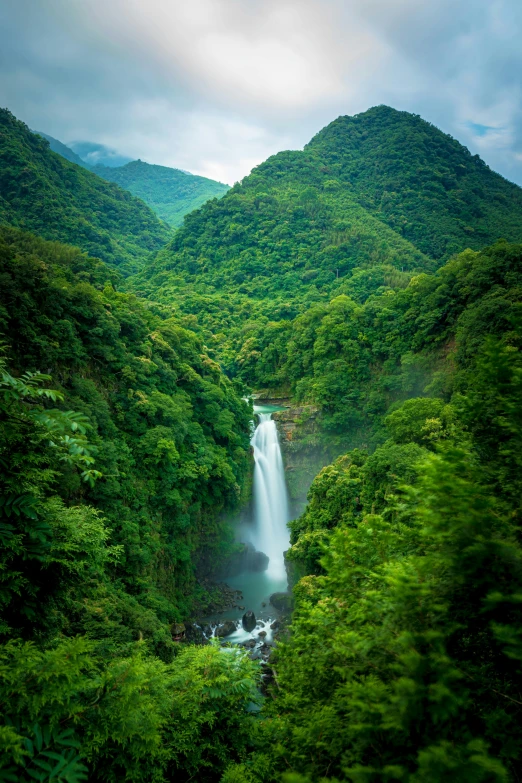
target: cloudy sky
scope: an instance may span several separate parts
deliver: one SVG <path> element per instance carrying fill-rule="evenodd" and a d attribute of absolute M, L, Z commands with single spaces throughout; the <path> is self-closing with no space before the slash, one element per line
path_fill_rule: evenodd
<path fill-rule="evenodd" d="M 280 149 L 298 149 L 338 114 L 354 114 L 381 103 L 420 114 L 480 154 L 492 167 L 522 186 L 522 0 L 229 0 L 0 0 L 0 102 L 30 126 L 65 141 L 86 140 L 104 143 L 133 158 L 177 167 L 230 183 L 243 178 L 252 167 Z"/>

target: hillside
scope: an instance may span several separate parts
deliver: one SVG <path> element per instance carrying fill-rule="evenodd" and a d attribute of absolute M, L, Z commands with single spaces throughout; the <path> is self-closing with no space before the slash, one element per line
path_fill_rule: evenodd
<path fill-rule="evenodd" d="M 33 131 L 43 138 L 47 140 L 52 151 L 60 155 L 71 162 L 88 169 L 89 167 L 82 158 L 66 145 L 60 141 L 49 135 L 40 131 Z"/>
<path fill-rule="evenodd" d="M 430 261 L 409 242 L 371 215 L 355 201 L 349 190 L 329 175 L 320 158 L 301 152 L 282 152 L 267 160 L 217 202 L 213 202 L 187 217 L 185 224 L 145 276 L 150 277 L 158 270 L 173 270 L 201 290 L 216 291 L 233 287 L 242 293 L 261 299 L 284 292 L 296 295 L 312 288 L 331 290 L 356 267 L 387 264 L 397 269 L 416 270 L 430 266 Z"/>
<path fill-rule="evenodd" d="M 89 171 L 66 160 L 51 150 L 47 141 L 33 133 L 7 110 L 0 110 L 0 221 L 31 231 L 47 239 L 53 239 L 77 245 L 84 251 L 109 263 L 126 273 L 138 270 L 151 252 L 158 249 L 168 238 L 168 229 L 143 202 L 112 183 L 108 183 Z"/>
<path fill-rule="evenodd" d="M 13 225 L 0 227 L 0 778 L 12 781 L 179 783 L 517 783 L 522 759 L 522 545 L 522 245 L 502 239 L 473 250 L 465 240 L 501 235 L 522 239 L 520 190 L 501 179 L 451 139 L 417 118 L 381 106 L 355 118 L 340 118 L 303 151 L 276 154 L 227 193 L 189 214 L 164 248 L 165 228 L 139 199 L 59 156 L 7 112 L 0 113 L 0 219 L 52 236 L 51 242 Z M 234 553 L 232 515 L 247 508 L 272 536 L 270 503 L 285 504 L 283 469 L 293 501 L 303 499 L 303 514 L 289 521 L 290 543 L 284 554 L 292 593 L 272 595 L 255 613 L 275 635 L 245 622 L 256 589 L 252 572 L 223 590 L 213 581 Z M 253 389 L 288 397 L 289 407 L 279 413 L 284 465 L 271 427 L 265 449 L 251 448 L 253 410 L 246 397 Z M 219 623 L 209 643 L 209 622 L 224 609 L 235 620 Z M 155 253 L 152 262 L 141 246 L 149 226 Z M 83 252 L 88 241 L 111 264 Z M 55 240 L 69 234 L 82 249 Z M 462 173 L 457 188 L 450 183 L 452 170 Z"/>
<path fill-rule="evenodd" d="M 88 504 L 101 511 L 112 532 L 112 542 L 124 548 L 117 575 L 124 584 L 134 583 L 133 595 L 147 607 L 153 596 L 157 613 L 163 622 L 185 616 L 196 598 L 205 594 L 195 581 L 196 569 L 204 575 L 229 542 L 229 532 L 219 513 L 237 505 L 248 469 L 249 409 L 213 361 L 205 355 L 200 340 L 167 313 L 155 316 L 133 296 L 113 289 L 120 275 L 101 261 L 86 256 L 76 248 L 38 238 L 14 228 L 0 227 L 0 330 L 11 372 L 17 375 L 44 370 L 52 376 L 53 388 L 64 396 L 62 408 L 78 410 L 84 416 L 96 469 L 104 475 L 90 486 L 65 465 L 59 475 L 59 492 L 65 503 Z M 15 597 L 8 623 L 17 625 Z M 44 612 L 44 590 L 40 594 L 40 610 Z"/>
<path fill-rule="evenodd" d="M 387 224 L 427 255 L 439 259 L 468 247 L 478 249 L 501 238 L 518 242 L 521 238 L 522 189 L 491 170 L 477 155 L 472 156 L 463 145 L 418 116 L 379 105 L 357 116 L 341 116 L 317 134 L 305 149 L 321 157 L 331 172 L 370 213 Z"/>
<path fill-rule="evenodd" d="M 119 167 L 96 166 L 92 169 L 102 177 L 119 185 L 147 203 L 160 218 L 174 228 L 182 224 L 184 215 L 198 208 L 208 200 L 220 197 L 229 190 L 229 186 L 216 181 L 184 172 L 180 170 L 158 165 L 152 165 L 138 160 Z"/>
<path fill-rule="evenodd" d="M 380 106 L 356 117 L 336 120 L 321 132 L 302 152 L 281 152 L 263 163 L 219 200 L 207 204 L 190 215 L 167 247 L 160 251 L 155 261 L 129 283 L 139 295 L 176 306 L 190 318 L 197 317 L 205 342 L 231 374 L 243 373 L 245 380 L 258 386 L 259 376 L 251 377 L 243 371 L 250 355 L 262 363 L 259 345 L 265 345 L 267 333 L 278 341 L 288 322 L 314 304 L 343 293 L 361 302 L 378 290 L 401 290 L 418 271 L 434 271 L 450 253 L 470 247 L 479 248 L 501 237 L 514 241 L 522 239 L 522 189 L 503 179 L 451 138 L 414 115 Z M 280 357 L 277 350 L 271 360 L 270 384 L 277 382 Z M 451 170 L 458 186 L 449 188 Z"/>

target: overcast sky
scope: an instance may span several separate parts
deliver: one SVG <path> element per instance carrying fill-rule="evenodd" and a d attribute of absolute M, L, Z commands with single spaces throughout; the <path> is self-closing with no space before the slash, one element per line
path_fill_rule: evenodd
<path fill-rule="evenodd" d="M 66 142 L 80 139 L 104 143 L 136 159 L 177 167 L 230 183 L 241 179 L 257 164 L 276 151 L 301 148 L 319 129 L 341 114 L 354 114 L 381 103 L 420 114 L 479 154 L 495 169 L 522 186 L 522 0 L 276 0 L 0 0 L 0 102 L 30 126 Z"/>

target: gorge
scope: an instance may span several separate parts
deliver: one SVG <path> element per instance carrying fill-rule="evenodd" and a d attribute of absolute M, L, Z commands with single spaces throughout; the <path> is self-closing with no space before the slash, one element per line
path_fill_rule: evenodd
<path fill-rule="evenodd" d="M 174 233 L 139 199 L 56 154 L 8 111 L 0 111 L 0 771 L 10 782 L 191 783 L 517 783 L 522 757 L 521 721 L 522 469 L 522 189 L 499 176 L 463 146 L 418 116 L 381 106 L 333 121 L 302 149 L 275 154 L 222 196 L 195 210 Z M 263 570 L 245 570 L 226 579 L 244 598 L 213 621 L 233 623 L 230 634 L 201 644 L 181 628 L 216 611 L 222 570 L 238 550 L 238 540 L 249 544 Z M 262 706 L 258 687 L 267 667 L 256 654 L 275 639 L 276 608 L 269 598 L 288 589 L 283 551 L 292 572 L 292 614 L 270 657 L 271 677 Z M 291 401 L 292 410 L 250 403 L 255 388 L 272 400 Z M 253 611 L 260 625 L 248 632 L 240 623 L 244 612 Z M 289 480 L 285 484 L 276 420 L 280 422 Z"/>

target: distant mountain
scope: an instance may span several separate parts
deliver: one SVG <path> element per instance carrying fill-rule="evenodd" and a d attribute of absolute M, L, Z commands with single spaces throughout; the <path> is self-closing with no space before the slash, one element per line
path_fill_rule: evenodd
<path fill-rule="evenodd" d="M 85 168 L 89 168 L 88 164 L 85 163 L 79 155 L 78 155 L 71 149 L 60 141 L 45 133 L 40 131 L 33 131 L 48 141 L 52 151 L 55 152 L 71 162 L 72 162 Z"/>
<path fill-rule="evenodd" d="M 115 150 L 100 143 L 85 141 L 72 141 L 68 146 L 90 167 L 98 166 L 113 167 L 119 167 L 132 161 L 132 158 L 122 155 Z"/>
<path fill-rule="evenodd" d="M 501 237 L 514 241 L 522 240 L 522 189 L 491 170 L 478 155 L 472 155 L 463 145 L 417 115 L 383 106 L 377 106 L 357 116 L 341 116 L 318 133 L 306 147 L 305 152 L 322 160 L 329 173 L 370 213 L 388 225 L 423 252 L 438 260 L 468 247 L 479 249 Z"/>
<path fill-rule="evenodd" d="M 74 244 L 90 254 L 118 267 L 126 273 L 140 269 L 151 252 L 158 249 L 169 236 L 168 229 L 143 202 L 122 189 L 52 151 L 48 141 L 34 133 L 7 110 L 0 110 L 0 223 L 13 225 L 46 238 Z"/>
<path fill-rule="evenodd" d="M 223 196 L 230 188 L 228 185 L 209 179 L 176 169 L 157 165 L 152 165 L 139 160 L 116 168 L 110 168 L 99 166 L 92 169 L 100 176 L 118 184 L 143 200 L 155 211 L 158 216 L 174 228 L 182 224 L 184 215 L 199 207 L 210 199 Z"/>

